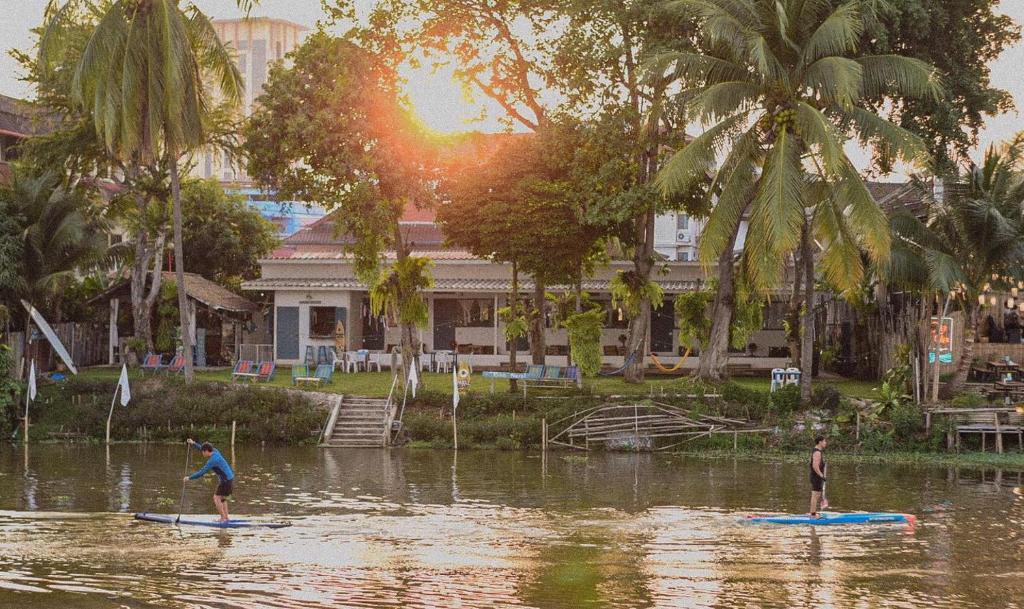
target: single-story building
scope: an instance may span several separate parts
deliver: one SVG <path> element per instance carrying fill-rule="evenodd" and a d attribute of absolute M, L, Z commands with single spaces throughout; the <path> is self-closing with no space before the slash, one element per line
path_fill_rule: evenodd
<path fill-rule="evenodd" d="M 393 320 L 371 314 L 367 287 L 355 277 L 351 256 L 344 251 L 349 239 L 337 236 L 332 216 L 327 216 L 284 240 L 282 246 L 261 262 L 261 278 L 243 283 L 243 290 L 273 293 L 273 352 L 278 363 L 292 364 L 304 361 L 310 348 L 317 354 L 320 347 L 336 347 L 340 322 L 346 349 L 390 350 L 400 342 L 400 333 Z M 426 351 L 449 350 L 456 344 L 460 353 L 470 353 L 475 366 L 498 367 L 508 362 L 509 347 L 504 339 L 504 326 L 496 312 L 509 303 L 511 290 L 511 266 L 479 258 L 458 248 L 445 247 L 442 233 L 429 211 L 412 210 L 401 223 L 414 254 L 432 259 L 434 286 L 426 294 L 430 319 L 421 335 Z M 679 341 L 673 306 L 673 295 L 699 289 L 707 279 L 699 262 L 664 260 L 653 278 L 665 289 L 665 304 L 653 311 L 648 346 L 665 364 L 674 364 L 686 349 Z M 608 312 L 602 343 L 606 366 L 622 366 L 628 321 L 621 310 L 613 306 L 608 285 L 617 271 L 632 268 L 628 260 L 616 260 L 583 282 L 583 289 Z M 784 365 L 788 356 L 782 324 L 785 302 L 768 305 L 765 328 L 750 338 L 751 365 L 758 368 Z M 553 327 L 549 318 L 546 340 L 549 364 L 564 364 L 567 350 L 567 331 Z M 520 273 L 520 297 L 531 298 L 533 287 L 531 278 Z M 526 360 L 529 346 L 523 340 L 518 347 Z M 568 286 L 547 286 L 550 292 L 568 291 Z M 386 259 L 395 260 L 395 252 L 386 252 Z M 687 368 L 695 364 L 695 358 L 688 359 Z M 750 357 L 749 353 L 737 353 L 737 357 Z"/>

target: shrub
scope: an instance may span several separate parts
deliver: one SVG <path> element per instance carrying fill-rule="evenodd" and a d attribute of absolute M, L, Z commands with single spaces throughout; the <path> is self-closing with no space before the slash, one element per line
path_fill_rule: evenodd
<path fill-rule="evenodd" d="M 817 387 L 812 394 L 811 403 L 814 408 L 824 410 L 832 414 L 838 413 L 843 401 L 843 396 L 835 387 L 828 385 Z"/>
<path fill-rule="evenodd" d="M 787 385 L 770 394 L 771 409 L 776 413 L 780 415 L 797 411 L 800 405 L 800 388 L 796 385 Z"/>

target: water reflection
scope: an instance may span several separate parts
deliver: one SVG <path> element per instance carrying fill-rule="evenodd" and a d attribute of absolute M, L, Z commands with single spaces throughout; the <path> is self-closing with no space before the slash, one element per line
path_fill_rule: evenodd
<path fill-rule="evenodd" d="M 294 526 L 280 531 L 208 531 L 136 522 L 125 511 L 176 512 L 181 486 L 182 446 L 38 446 L 0 450 L 0 607 L 140 607 L 602 607 L 1014 607 L 1024 595 L 1019 534 L 1024 521 L 1024 502 L 1011 491 L 1022 475 L 1015 471 L 836 465 L 829 496 L 836 509 L 905 511 L 920 514 L 920 526 L 909 535 L 900 527 L 765 527 L 742 523 L 745 513 L 801 510 L 806 498 L 805 467 L 731 460 L 706 461 L 651 454 L 572 455 L 475 452 L 239 448 L 232 458 L 240 473 L 232 512 L 290 520 Z M 188 485 L 186 513 L 211 512 L 209 484 Z"/>

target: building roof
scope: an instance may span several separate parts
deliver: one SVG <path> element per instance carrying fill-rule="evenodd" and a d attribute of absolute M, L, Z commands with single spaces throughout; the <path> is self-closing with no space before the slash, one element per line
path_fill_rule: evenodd
<path fill-rule="evenodd" d="M 5 95 L 0 95 L 0 133 L 24 138 L 52 131 L 54 118 L 43 110 L 26 101 Z"/>
<path fill-rule="evenodd" d="M 267 22 L 286 25 L 297 29 L 301 31 L 309 31 L 310 27 L 285 19 L 263 16 L 251 16 L 242 18 L 219 18 L 213 19 L 214 25 L 221 24 L 247 23 L 260 22 Z"/>
<path fill-rule="evenodd" d="M 260 308 L 244 297 L 237 294 L 212 281 L 194 273 L 185 273 L 185 288 L 187 296 L 211 309 L 233 313 L 250 313 L 255 312 Z M 103 292 L 89 299 L 88 303 L 93 303 L 107 300 L 127 287 L 130 281 L 126 278 L 122 278 Z M 162 272 L 162 279 L 166 282 L 176 282 L 175 272 Z"/>
<path fill-rule="evenodd" d="M 321 279 L 299 278 L 283 278 L 279 279 L 259 279 L 243 283 L 243 289 L 251 291 L 276 290 L 366 290 L 367 286 L 354 278 L 337 278 Z M 511 279 L 467 279 L 436 279 L 431 292 L 490 292 L 506 293 L 511 292 Z M 659 285 L 668 293 L 676 293 L 700 289 L 700 280 L 658 280 Z M 587 279 L 582 282 L 583 291 L 609 292 L 609 280 Z M 519 289 L 525 293 L 535 287 L 530 279 L 525 278 L 519 282 Z M 572 286 L 548 286 L 548 289 L 557 291 L 570 290 Z"/>
<path fill-rule="evenodd" d="M 868 181 L 867 186 L 869 191 L 880 207 L 888 214 L 898 209 L 906 209 L 918 217 L 926 217 L 932 201 L 932 196 L 928 189 L 931 184 L 919 181 L 897 182 L 880 182 Z"/>

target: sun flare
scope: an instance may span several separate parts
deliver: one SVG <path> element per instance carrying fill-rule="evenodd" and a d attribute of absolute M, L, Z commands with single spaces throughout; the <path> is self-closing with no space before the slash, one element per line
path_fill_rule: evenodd
<path fill-rule="evenodd" d="M 407 68 L 403 74 L 407 78 L 406 92 L 415 114 L 428 128 L 439 133 L 454 133 L 468 131 L 480 127 L 481 106 L 464 92 L 461 84 L 455 77 L 453 68 L 444 66 L 436 69 L 428 65 L 421 65 L 414 68 Z"/>

